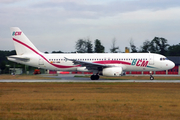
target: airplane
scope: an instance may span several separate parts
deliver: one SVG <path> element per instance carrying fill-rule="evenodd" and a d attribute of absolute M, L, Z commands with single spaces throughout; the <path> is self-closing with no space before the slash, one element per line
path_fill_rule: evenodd
<path fill-rule="evenodd" d="M 7 57 L 8 60 L 22 64 L 35 67 L 51 70 L 60 71 L 75 71 L 88 72 L 92 72 L 94 73 L 90 76 L 91 80 L 98 80 L 100 76 L 100 75 L 105 76 L 121 76 L 127 71 L 150 71 L 150 80 L 153 80 L 154 78 L 152 74 L 152 71 L 159 71 L 171 69 L 176 65 L 171 61 L 169 60 L 164 56 L 159 54 L 151 53 L 96 53 L 72 53 L 66 54 L 62 53 L 46 54 L 42 52 L 40 52 L 26 36 L 18 27 L 11 27 L 10 29 L 16 52 L 16 55 L 12 55 Z"/>

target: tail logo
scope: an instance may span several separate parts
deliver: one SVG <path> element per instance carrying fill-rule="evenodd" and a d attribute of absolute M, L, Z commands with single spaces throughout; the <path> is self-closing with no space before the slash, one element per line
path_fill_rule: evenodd
<path fill-rule="evenodd" d="M 12 36 L 16 36 L 21 35 L 22 32 L 21 32 L 15 31 L 17 32 L 13 32 L 12 35 Z"/>

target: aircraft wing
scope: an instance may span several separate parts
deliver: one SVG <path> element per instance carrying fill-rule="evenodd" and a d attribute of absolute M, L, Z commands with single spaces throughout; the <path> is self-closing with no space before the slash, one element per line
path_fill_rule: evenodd
<path fill-rule="evenodd" d="M 71 61 L 75 64 L 81 65 L 81 67 L 86 67 L 86 69 L 91 70 L 96 70 L 108 67 L 112 67 L 112 65 L 102 64 L 90 62 L 77 60 L 73 59 L 69 59 L 65 57 L 65 60 L 67 60 Z"/>

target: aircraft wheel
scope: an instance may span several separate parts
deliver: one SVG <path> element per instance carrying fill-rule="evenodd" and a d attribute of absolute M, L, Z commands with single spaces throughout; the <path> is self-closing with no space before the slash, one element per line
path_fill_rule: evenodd
<path fill-rule="evenodd" d="M 91 75 L 91 80 L 95 80 L 95 75 Z"/>
<path fill-rule="evenodd" d="M 150 76 L 150 80 L 154 80 L 154 77 L 152 76 Z"/>
<path fill-rule="evenodd" d="M 99 75 L 91 75 L 91 80 L 98 80 L 99 79 Z"/>
<path fill-rule="evenodd" d="M 99 78 L 99 75 L 95 75 L 96 80 L 100 79 Z"/>

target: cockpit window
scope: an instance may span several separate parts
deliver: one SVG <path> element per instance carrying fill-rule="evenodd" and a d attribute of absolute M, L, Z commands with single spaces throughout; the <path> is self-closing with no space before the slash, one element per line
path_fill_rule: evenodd
<path fill-rule="evenodd" d="M 168 58 L 160 58 L 160 61 L 168 60 Z"/>

